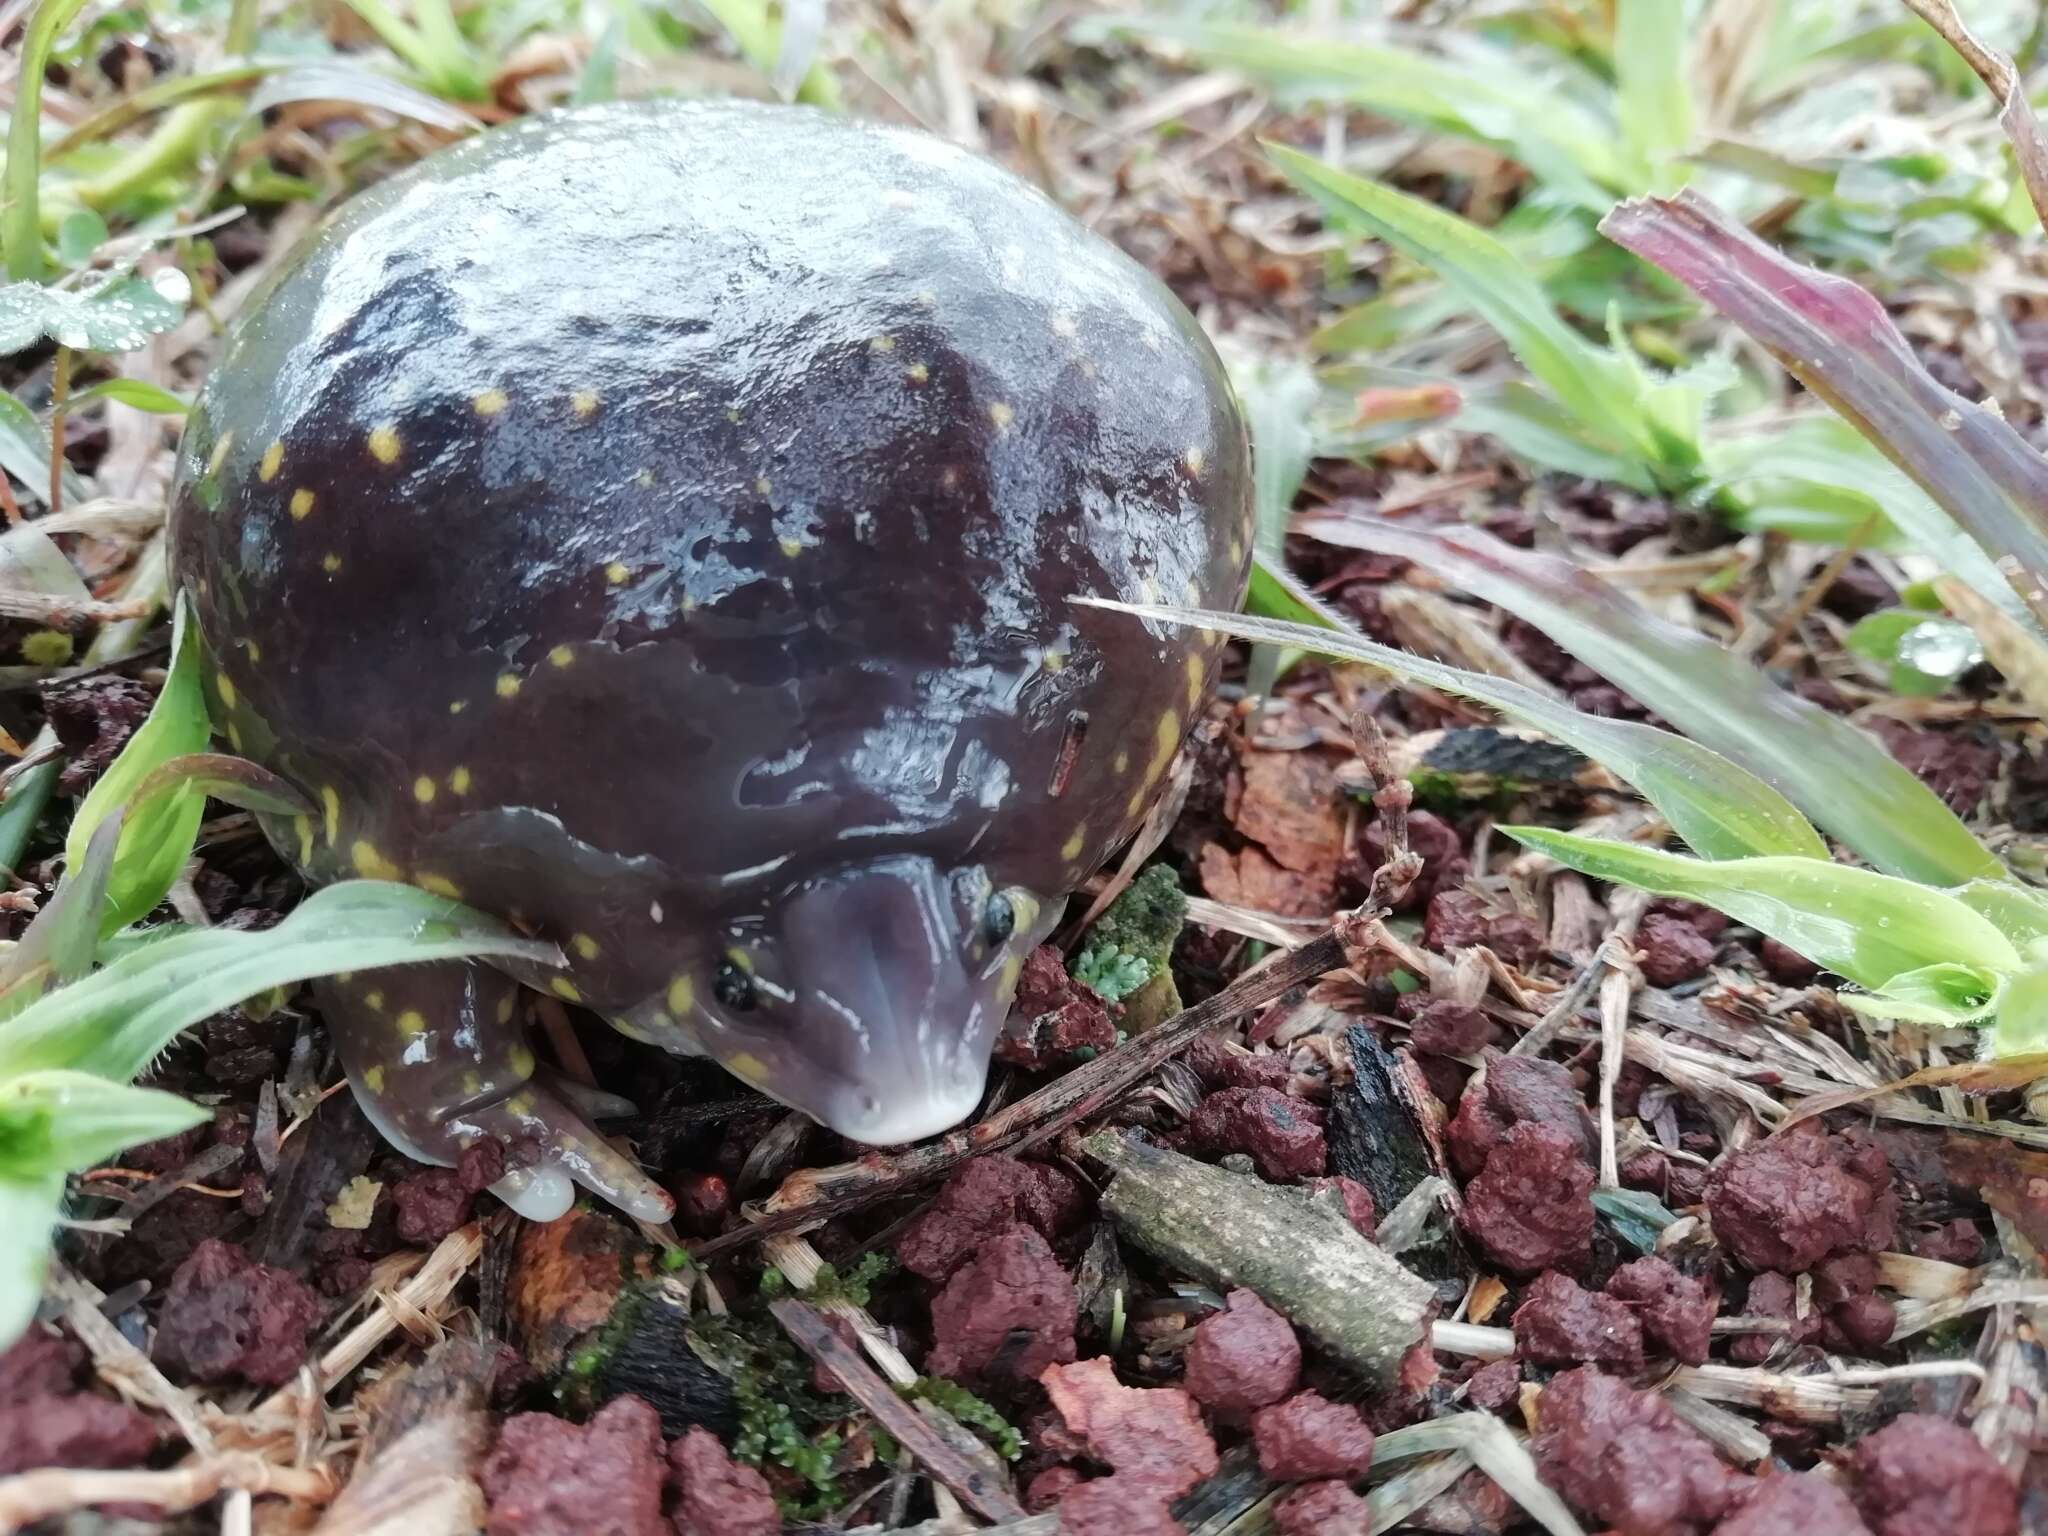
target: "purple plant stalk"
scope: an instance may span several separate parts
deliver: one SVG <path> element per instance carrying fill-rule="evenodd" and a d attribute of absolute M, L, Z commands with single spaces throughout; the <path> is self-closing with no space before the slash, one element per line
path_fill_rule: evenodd
<path fill-rule="evenodd" d="M 1981 545 L 2038 620 L 2048 626 L 2048 460 L 2028 444 L 1991 403 L 1973 404 L 1936 381 L 1924 368 L 1877 299 L 1853 282 L 1792 262 L 1696 194 L 1685 192 L 1674 198 L 1634 198 L 1613 209 L 1599 226 L 1609 239 L 1667 272 L 1731 319 L 1913 479 Z"/>

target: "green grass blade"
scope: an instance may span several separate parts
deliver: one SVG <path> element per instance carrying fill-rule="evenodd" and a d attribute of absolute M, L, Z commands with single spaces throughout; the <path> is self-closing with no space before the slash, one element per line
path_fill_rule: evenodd
<path fill-rule="evenodd" d="M 1518 683 L 1473 672 L 1383 646 L 1345 630 L 1339 632 L 1251 616 L 1090 600 L 1089 605 L 1361 662 L 1493 707 L 1582 751 L 1636 787 L 1686 842 L 1707 858 L 1730 859 L 1766 854 L 1826 860 L 1828 850 L 1810 825 L 1786 799 L 1758 777 L 1699 744 L 1648 725 L 1590 715 Z"/>
<path fill-rule="evenodd" d="M 9 131 L 4 178 L 0 178 L 0 251 L 4 251 L 7 276 L 16 281 L 38 281 L 44 276 L 45 267 L 39 196 L 41 165 L 40 116 L 45 69 L 60 32 L 83 6 L 85 0 L 43 0 L 29 22 L 15 76 L 15 100 Z"/>
<path fill-rule="evenodd" d="M 1875 992 L 1895 980 L 1943 964 L 2003 975 L 2020 967 L 2021 955 L 1998 927 L 1953 895 L 1907 880 L 1817 859 L 1760 858 L 1714 862 L 1539 827 L 1503 827 L 1515 840 L 1587 876 L 1707 905 L 1783 943 L 1819 965 Z"/>
<path fill-rule="evenodd" d="M 185 1028 L 212 1014 L 273 987 L 346 970 L 480 956 L 521 959 L 552 967 L 562 960 L 554 946 L 521 937 L 494 919 L 416 888 L 387 882 L 350 880 L 316 892 L 279 925 L 264 931 L 186 929 L 126 950 L 116 962 L 37 1001 L 0 1026 L 0 1074 L 62 1067 L 125 1082 L 136 1075 Z"/>
<path fill-rule="evenodd" d="M 1649 188 L 1621 150 L 1613 120 L 1589 108 L 1520 55 L 1468 38 L 1459 59 L 1387 42 L 1359 42 L 1340 37 L 1292 33 L 1266 26 L 1236 25 L 1148 16 L 1090 21 L 1077 30 L 1084 36 L 1110 32 L 1176 43 L 1210 65 L 1261 80 L 1298 101 L 1343 102 L 1441 133 L 1481 143 L 1532 169 L 1542 181 L 1586 206 L 1604 211 L 1614 196 Z"/>
<path fill-rule="evenodd" d="M 1689 35 L 1683 0 L 1620 0 L 1616 21 L 1614 61 L 1621 132 L 1631 154 L 1641 166 L 1645 185 L 1673 184 L 1683 176 L 1671 164 L 1690 148 L 1693 131 L 1693 106 L 1688 53 Z"/>
<path fill-rule="evenodd" d="M 82 1170 L 128 1147 L 178 1133 L 212 1119 L 212 1112 L 167 1092 L 145 1089 L 84 1073 L 56 1070 L 18 1074 L 0 1082 L 0 1148 L 0 1177 L 27 1178 L 38 1174 Z"/>
<path fill-rule="evenodd" d="M 1286 146 L 1268 144 L 1268 153 L 1285 173 L 1340 222 L 1363 227 L 1435 272 L 1499 333 L 1523 365 L 1550 390 L 1593 440 L 1617 454 L 1648 460 L 1654 455 L 1652 434 L 1640 408 L 1635 378 L 1622 361 L 1585 340 L 1559 317 L 1534 276 L 1493 235 L 1433 204 L 1335 169 Z"/>
<path fill-rule="evenodd" d="M 18 1181 L 0 1175 L 0 1351 L 9 1347 L 28 1326 L 38 1306 L 51 1249 L 49 1235 L 60 1215 L 65 1180 L 61 1174 L 51 1174 Z"/>
<path fill-rule="evenodd" d="M 174 627 L 173 652 L 164 687 L 149 715 L 82 802 L 66 838 L 66 859 L 76 868 L 85 857 L 88 843 L 101 820 L 127 804 L 158 767 L 175 758 L 204 752 L 210 736 L 197 644 L 193 640 L 182 603 Z M 110 933 L 146 915 L 165 896 L 191 854 L 204 806 L 204 794 L 188 785 L 154 799 L 127 817 L 109 886 L 101 932 Z"/>
<path fill-rule="evenodd" d="M 1518 550 L 1475 530 L 1424 530 L 1377 519 L 1323 517 L 1304 520 L 1303 532 L 1334 544 L 1407 557 L 1451 584 L 1522 618 L 1682 731 L 1766 781 L 1820 825 L 1881 870 L 1940 886 L 2003 877 L 2003 866 L 1946 805 L 1871 735 L 1771 683 L 1757 668 L 1698 633 L 1656 618 L 1606 584 L 1555 557 Z"/>

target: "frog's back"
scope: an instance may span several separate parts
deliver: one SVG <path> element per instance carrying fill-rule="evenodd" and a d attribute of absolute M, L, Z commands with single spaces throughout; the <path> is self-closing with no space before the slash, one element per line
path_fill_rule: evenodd
<path fill-rule="evenodd" d="M 1233 604 L 1249 548 L 1247 447 L 1213 353 L 1163 287 L 1003 172 L 938 141 L 782 107 L 627 104 L 532 120 L 445 153 L 353 202 L 306 249 L 237 334 L 198 404 L 181 457 L 174 553 L 221 676 L 219 717 L 244 751 L 273 761 L 325 801 L 286 841 L 311 871 L 427 876 L 497 909 L 587 908 L 591 891 L 535 892 L 519 861 L 549 837 L 635 873 L 629 901 L 730 902 L 736 881 L 797 875 L 790 862 L 909 849 L 1007 862 L 1034 888 L 1060 889 L 1134 821 L 1190 718 L 1214 656 L 1211 644 L 1070 605 L 1075 593 Z"/>

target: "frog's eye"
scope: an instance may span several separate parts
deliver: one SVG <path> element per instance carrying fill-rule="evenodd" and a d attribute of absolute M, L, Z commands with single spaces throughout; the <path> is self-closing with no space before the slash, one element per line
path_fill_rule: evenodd
<path fill-rule="evenodd" d="M 1017 924 L 1016 906 L 1007 892 L 998 891 L 991 895 L 983 909 L 981 924 L 983 940 L 991 945 L 999 945 L 1008 941 L 1015 931 Z"/>
<path fill-rule="evenodd" d="M 750 1012 L 757 1003 L 757 990 L 754 975 L 729 955 L 720 961 L 713 981 L 713 994 L 720 1005 L 734 1012 Z"/>

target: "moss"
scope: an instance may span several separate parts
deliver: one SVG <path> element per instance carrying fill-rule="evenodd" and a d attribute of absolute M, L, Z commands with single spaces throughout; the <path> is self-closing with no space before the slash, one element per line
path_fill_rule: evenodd
<path fill-rule="evenodd" d="M 920 1377 L 917 1381 L 901 1389 L 902 1395 L 912 1401 L 930 1401 L 963 1425 L 984 1431 L 993 1447 L 1006 1461 L 1017 1461 L 1021 1456 L 1025 1443 L 1021 1432 L 988 1402 L 950 1379 L 942 1377 Z"/>
<path fill-rule="evenodd" d="M 1124 1028 L 1138 1034 L 1179 1011 L 1182 1005 L 1171 972 L 1171 955 L 1184 923 L 1188 901 L 1172 866 L 1160 862 L 1145 869 L 1090 928 L 1071 973 L 1109 1001 L 1121 1004 Z"/>

